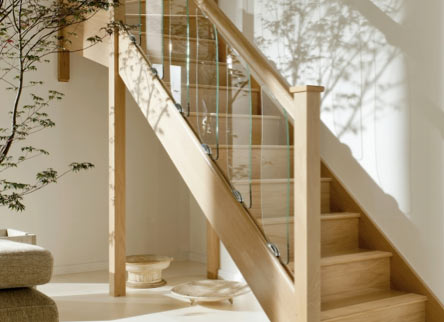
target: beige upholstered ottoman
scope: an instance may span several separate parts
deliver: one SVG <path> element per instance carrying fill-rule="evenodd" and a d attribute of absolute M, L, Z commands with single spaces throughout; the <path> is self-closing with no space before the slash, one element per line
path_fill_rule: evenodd
<path fill-rule="evenodd" d="M 31 287 L 48 283 L 52 275 L 53 259 L 49 251 L 37 246 L 0 239 L 0 322 L 58 322 L 58 313 L 56 305 L 52 299 Z"/>

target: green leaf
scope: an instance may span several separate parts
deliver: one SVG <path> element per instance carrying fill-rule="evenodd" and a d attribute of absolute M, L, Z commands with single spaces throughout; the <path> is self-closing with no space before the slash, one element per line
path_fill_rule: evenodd
<path fill-rule="evenodd" d="M 69 165 L 72 171 L 75 172 L 79 172 L 79 171 L 91 169 L 95 167 L 94 164 L 87 162 L 80 163 L 76 162 L 74 162 Z"/>

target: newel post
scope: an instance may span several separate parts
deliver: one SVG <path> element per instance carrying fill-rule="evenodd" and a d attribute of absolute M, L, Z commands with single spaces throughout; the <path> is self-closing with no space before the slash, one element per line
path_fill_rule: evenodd
<path fill-rule="evenodd" d="M 320 210 L 320 103 L 320 97 L 323 87 L 313 86 L 299 86 L 291 88 L 291 92 L 294 96 L 295 109 L 294 126 L 294 256 L 295 268 L 294 277 L 296 301 L 298 308 L 298 322 L 319 322 L 321 310 L 320 263 L 320 227 L 321 223 Z"/>
<path fill-rule="evenodd" d="M 109 279 L 110 295 L 115 296 L 126 296 L 126 273 L 125 269 L 126 255 L 126 240 L 125 231 L 126 221 L 125 216 L 126 192 L 125 131 L 125 86 L 119 74 L 119 33 L 116 27 L 110 38 L 109 53 L 110 60 L 109 61 L 109 236 L 108 240 L 109 244 Z M 115 7 L 110 9 L 110 17 L 111 21 L 122 21 L 124 17 L 124 6 Z"/>

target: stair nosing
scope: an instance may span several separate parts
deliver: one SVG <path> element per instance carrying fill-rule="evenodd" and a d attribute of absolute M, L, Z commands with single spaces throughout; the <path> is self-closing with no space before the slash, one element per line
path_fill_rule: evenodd
<path fill-rule="evenodd" d="M 377 259 L 389 258 L 394 255 L 390 252 L 381 251 L 375 250 L 368 250 L 370 251 L 356 252 L 326 257 L 321 258 L 321 267 L 324 267 L 336 265 L 352 263 L 365 261 Z"/>
<path fill-rule="evenodd" d="M 208 19 L 203 15 L 189 14 L 188 16 L 186 13 L 180 14 L 170 14 L 152 13 L 147 14 L 131 13 L 125 13 L 125 16 L 159 16 L 163 15 L 165 17 L 185 17 L 189 16 L 191 18 L 201 17 L 204 20 L 208 21 Z"/>
<path fill-rule="evenodd" d="M 242 91 L 260 92 L 259 88 L 240 88 L 232 86 L 220 86 L 203 84 L 190 84 L 189 87 L 194 88 L 198 87 L 199 88 L 214 89 L 218 88 L 223 90 L 230 89 L 234 89 Z M 169 86 L 170 86 L 170 82 L 162 82 L 165 84 Z M 182 87 L 185 87 L 187 85 L 182 85 Z"/>
<path fill-rule="evenodd" d="M 186 41 L 190 40 L 190 42 L 195 42 L 199 41 L 211 43 L 214 45 L 216 45 L 216 41 L 215 39 L 203 38 L 199 38 L 191 37 L 189 38 L 185 36 L 172 35 L 166 34 L 162 34 L 162 36 L 163 38 L 176 40 Z M 154 33 L 138 32 L 140 33 L 139 34 L 149 35 L 153 35 L 155 36 L 159 34 Z"/>
<path fill-rule="evenodd" d="M 245 184 L 249 184 L 251 183 L 252 185 L 265 184 L 285 183 L 287 182 L 294 183 L 294 178 L 280 178 L 278 179 L 250 179 L 252 180 L 247 179 L 243 179 L 231 180 L 231 183 L 236 184 L 241 184 L 239 185 Z M 321 178 L 321 182 L 330 182 L 332 178 Z"/>
<path fill-rule="evenodd" d="M 224 62 L 218 62 L 210 60 L 200 60 L 192 59 L 190 58 L 189 60 L 191 64 L 199 64 L 208 66 L 213 65 L 218 65 L 224 67 L 228 66 L 228 64 Z M 186 57 L 176 56 L 171 56 L 171 62 L 178 62 L 187 63 L 188 59 Z M 153 61 L 160 60 L 163 58 L 162 57 L 154 55 L 148 55 L 148 57 Z M 163 63 L 167 64 L 170 62 L 167 60 Z M 216 88 L 216 85 L 212 85 L 210 86 L 215 86 Z"/>
<path fill-rule="evenodd" d="M 332 212 L 328 213 L 322 213 L 321 216 L 321 220 L 324 221 L 329 221 L 345 219 L 358 219 L 362 216 L 361 215 L 360 213 L 348 212 Z"/>
<path fill-rule="evenodd" d="M 255 220 L 264 225 L 285 224 L 287 221 L 294 222 L 294 217 L 292 216 L 288 217 L 284 217 L 280 216 L 281 217 L 256 218 L 258 219 Z M 322 214 L 321 215 L 321 221 L 337 220 L 342 219 L 357 219 L 361 216 L 360 215 L 359 213 L 340 213 L 337 218 L 333 219 L 330 218 L 326 219 L 323 217 L 335 216 L 334 213 L 324 213 Z"/>
<path fill-rule="evenodd" d="M 293 145 L 288 146 L 286 145 L 257 145 L 259 144 L 253 145 L 234 145 L 220 144 L 218 149 L 240 149 L 238 150 L 245 149 L 283 149 L 287 150 L 288 148 L 293 149 L 295 149 Z M 208 145 L 211 147 L 216 147 L 216 145 Z"/>

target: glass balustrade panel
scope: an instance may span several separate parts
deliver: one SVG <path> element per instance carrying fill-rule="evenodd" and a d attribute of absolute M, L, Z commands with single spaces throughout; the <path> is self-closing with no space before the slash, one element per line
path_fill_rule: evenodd
<path fill-rule="evenodd" d="M 148 0 L 126 5 L 126 23 L 132 25 L 130 29 L 158 77 L 170 92 L 179 110 L 199 139 L 203 149 L 215 163 L 232 188 L 233 195 L 245 208 L 263 233 L 271 251 L 285 264 L 292 262 L 292 237 L 293 231 L 292 202 L 292 150 L 291 125 L 284 111 L 265 85 L 259 83 L 246 62 L 230 45 L 222 36 L 217 29 L 191 0 Z"/>

